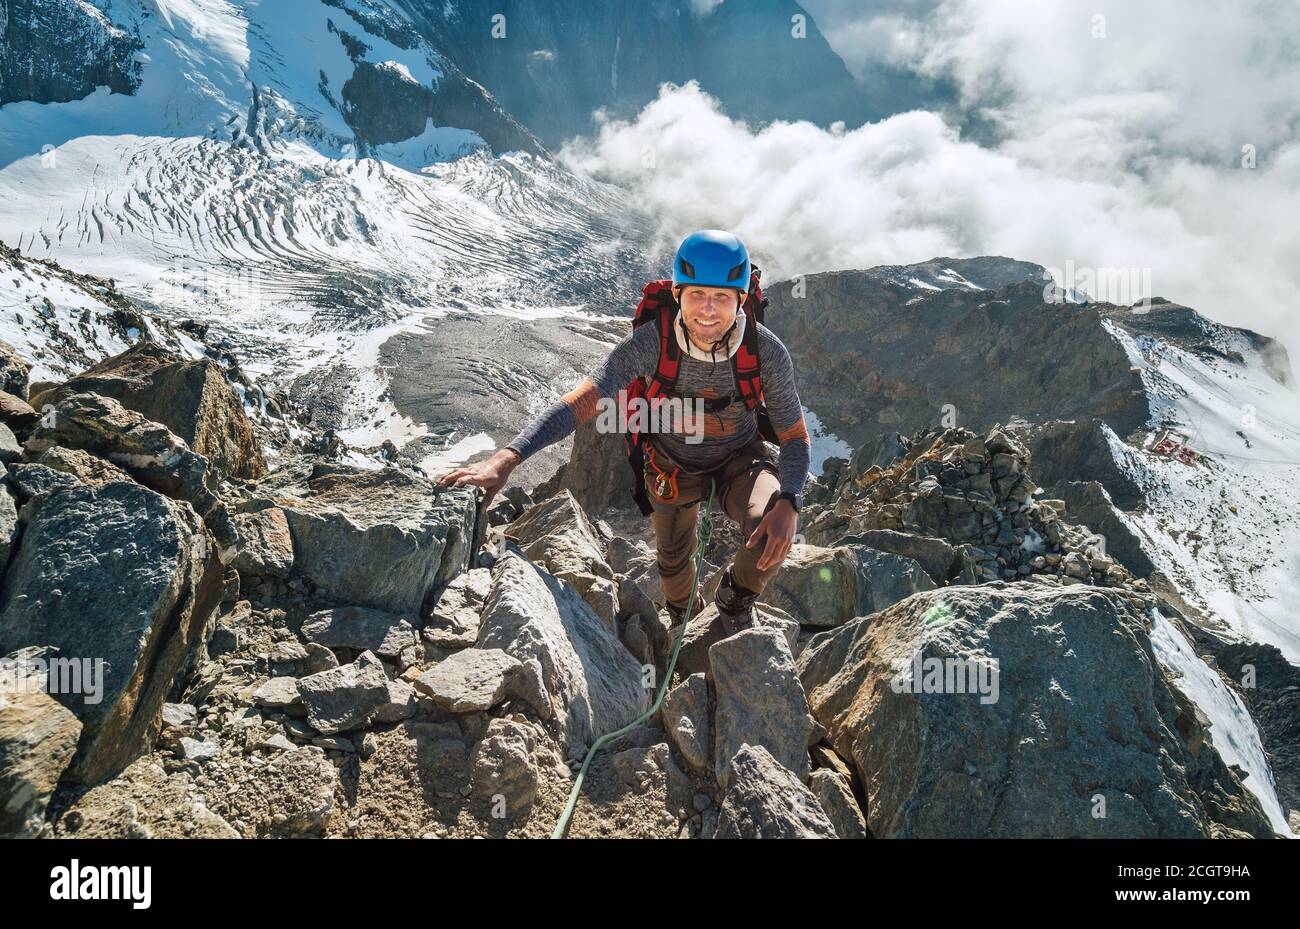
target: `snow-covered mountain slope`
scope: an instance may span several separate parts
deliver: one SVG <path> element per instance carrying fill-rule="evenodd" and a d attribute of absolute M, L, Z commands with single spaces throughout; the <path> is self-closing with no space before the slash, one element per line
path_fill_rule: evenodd
<path fill-rule="evenodd" d="M 1108 327 L 1139 370 L 1152 406 L 1148 440 L 1167 427 L 1181 432 L 1193 454 L 1187 461 L 1125 444 L 1112 434 L 1116 462 L 1142 487 L 1146 506 L 1122 516 L 1137 531 L 1157 569 L 1170 579 L 1207 628 L 1276 646 L 1291 662 L 1300 663 L 1300 622 L 1294 608 L 1300 593 L 1300 398 L 1287 376 L 1288 365 L 1278 363 L 1276 346 L 1251 334 L 1195 318 L 1203 333 L 1194 350 L 1186 341 L 1160 337 L 1138 316 L 1125 325 L 1109 322 Z M 1169 314 L 1185 309 L 1170 306 Z"/>
<path fill-rule="evenodd" d="M 905 265 L 885 265 L 874 267 L 863 272 L 881 285 L 888 285 L 925 292 L 952 289 L 979 290 L 996 290 L 1009 284 L 1028 280 L 1045 282 L 1043 267 L 1033 263 L 996 256 L 983 256 L 971 258 L 937 258 Z"/>
<path fill-rule="evenodd" d="M 147 333 L 154 340 L 188 357 L 197 358 L 206 354 L 200 341 L 141 312 L 104 281 L 41 262 L 26 259 L 0 242 L 0 340 L 12 345 L 31 366 L 31 382 L 63 380 L 125 349 Z"/>
<path fill-rule="evenodd" d="M 6 46 L 21 48 L 25 67 L 45 76 L 40 80 L 6 83 L 5 97 L 7 130 L 22 122 L 22 131 L 0 133 L 0 163 L 84 135 L 207 136 L 259 147 L 288 134 L 305 137 L 328 154 L 365 154 L 377 146 L 398 143 L 417 169 L 440 154 L 427 144 L 439 141 L 443 158 L 467 146 L 486 143 L 498 152 L 515 149 L 543 153 L 540 143 L 499 106 L 489 94 L 423 40 L 403 15 L 376 0 L 131 0 L 25 0 L 14 7 L 30 8 L 23 17 L 12 11 L 3 33 Z M 130 81 L 105 73 L 102 47 L 109 41 L 95 32 L 108 32 L 118 45 L 133 50 L 128 62 L 116 51 L 115 68 L 130 74 Z M 78 106 L 41 106 L 62 99 Z M 68 41 L 60 33 L 89 38 Z"/>
<path fill-rule="evenodd" d="M 1175 685 L 1205 713 L 1211 724 L 1211 737 L 1215 747 L 1227 764 L 1237 765 L 1249 774 L 1244 784 L 1259 800 L 1275 831 L 1281 836 L 1292 836 L 1286 814 L 1277 794 L 1276 781 L 1261 739 L 1260 731 L 1240 696 L 1231 690 L 1217 673 L 1200 657 L 1184 635 L 1166 618 L 1156 610 L 1152 625 L 1152 646 L 1159 661 L 1173 676 Z"/>
<path fill-rule="evenodd" d="M 0 107 L 0 239 L 26 254 L 113 279 L 120 290 L 163 316 L 201 318 L 238 351 L 249 373 L 277 387 L 347 369 L 349 389 L 331 424 L 360 442 L 419 429 L 383 408 L 389 376 L 374 367 L 377 346 L 388 336 L 449 311 L 552 316 L 570 307 L 614 308 L 639 286 L 639 220 L 619 190 L 577 179 L 546 160 L 544 149 L 481 89 L 425 43 L 398 11 L 371 0 L 117 0 L 99 5 L 118 29 L 138 43 L 139 85 L 131 95 L 100 87 L 81 99 L 43 104 L 29 100 Z"/>

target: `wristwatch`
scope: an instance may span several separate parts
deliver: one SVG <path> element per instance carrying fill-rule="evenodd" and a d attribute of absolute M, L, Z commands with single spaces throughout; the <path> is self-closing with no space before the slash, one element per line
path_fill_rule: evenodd
<path fill-rule="evenodd" d="M 802 500 L 802 495 L 789 492 L 781 492 L 776 499 L 784 499 L 789 501 L 796 513 L 800 511 Z"/>

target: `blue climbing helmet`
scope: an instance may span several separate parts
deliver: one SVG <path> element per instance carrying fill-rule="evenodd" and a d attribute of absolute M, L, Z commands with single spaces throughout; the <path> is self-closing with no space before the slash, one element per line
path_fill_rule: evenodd
<path fill-rule="evenodd" d="M 751 266 L 747 250 L 741 240 L 733 234 L 722 230 L 706 229 L 689 234 L 679 245 L 674 262 L 672 283 L 674 287 L 690 285 L 733 288 L 743 291 L 748 291 Z"/>

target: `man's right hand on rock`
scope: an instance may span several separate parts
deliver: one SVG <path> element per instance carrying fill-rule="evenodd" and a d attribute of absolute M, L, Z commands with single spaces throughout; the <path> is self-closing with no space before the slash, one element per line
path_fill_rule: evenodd
<path fill-rule="evenodd" d="M 469 485 L 483 487 L 486 491 L 482 505 L 486 511 L 496 493 L 505 486 L 511 473 L 521 459 L 517 453 L 511 449 L 502 449 L 483 461 L 454 469 L 435 478 L 435 483 L 439 486 L 452 486 L 459 487 Z"/>

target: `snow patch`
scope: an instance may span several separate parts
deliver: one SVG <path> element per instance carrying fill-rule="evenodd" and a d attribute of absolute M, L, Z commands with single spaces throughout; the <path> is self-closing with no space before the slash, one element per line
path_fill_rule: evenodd
<path fill-rule="evenodd" d="M 1173 684 L 1203 711 L 1212 724 L 1211 739 L 1225 764 L 1237 765 L 1250 774 L 1243 783 L 1260 802 L 1275 831 L 1286 837 L 1293 837 L 1276 792 L 1276 784 L 1255 723 L 1243 701 L 1196 653 L 1184 635 L 1162 614 L 1153 609 L 1152 645 L 1158 659 L 1174 679 Z"/>

